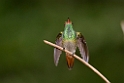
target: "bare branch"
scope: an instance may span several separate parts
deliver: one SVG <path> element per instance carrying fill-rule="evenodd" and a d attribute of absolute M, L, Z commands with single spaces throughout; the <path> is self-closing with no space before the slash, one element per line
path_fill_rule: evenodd
<path fill-rule="evenodd" d="M 124 20 L 122 21 L 121 22 L 121 27 L 124 35 Z"/>
<path fill-rule="evenodd" d="M 96 69 L 91 65 L 79 57 L 75 54 L 72 56 L 80 61 L 92 70 L 103 79 L 106 83 L 110 83 L 109 79 L 108 81 L 107 78 L 104 76 Z M 71 55 L 72 53 L 69 51 L 65 49 L 64 51 L 63 48 L 59 46 L 45 40 L 44 41 L 45 43 L 59 49 Z"/>

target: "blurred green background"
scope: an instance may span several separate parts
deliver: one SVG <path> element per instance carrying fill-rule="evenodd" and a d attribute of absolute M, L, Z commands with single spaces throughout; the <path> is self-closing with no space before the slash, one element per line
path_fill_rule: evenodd
<path fill-rule="evenodd" d="M 102 79 L 87 67 L 81 63 L 77 60 L 75 60 L 75 64 L 72 70 L 69 71 L 66 64 L 65 53 L 61 55 L 59 63 L 56 68 L 53 61 L 53 47 L 47 45 L 42 41 L 45 39 L 52 42 L 55 42 L 56 36 L 59 32 L 64 30 L 64 23 L 69 16 L 73 22 L 75 31 L 81 31 L 84 36 L 87 42 L 89 50 L 90 58 L 89 64 L 90 63 L 96 68 L 104 75 L 113 83 L 123 83 L 124 81 L 124 43 L 124 39 L 121 28 L 120 23 L 124 18 L 124 0 L 100 0 L 102 1 L 94 0 L 95 1 L 89 0 L 67 0 L 69 1 L 63 0 L 26 0 L 0 0 L 0 83 L 106 83 Z M 80 55 L 79 51 L 77 49 L 77 54 Z"/>

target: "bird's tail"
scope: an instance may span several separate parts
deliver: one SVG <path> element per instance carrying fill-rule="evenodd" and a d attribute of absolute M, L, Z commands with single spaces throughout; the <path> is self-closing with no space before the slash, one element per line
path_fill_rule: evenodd
<path fill-rule="evenodd" d="M 71 55 L 67 53 L 66 52 L 66 57 L 67 63 L 69 70 L 71 70 L 74 64 L 74 57 Z"/>

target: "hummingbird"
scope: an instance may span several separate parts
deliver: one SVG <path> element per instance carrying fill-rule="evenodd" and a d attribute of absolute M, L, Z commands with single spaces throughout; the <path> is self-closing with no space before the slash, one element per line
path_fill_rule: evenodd
<path fill-rule="evenodd" d="M 59 33 L 56 38 L 55 44 L 61 47 L 63 47 L 63 49 L 65 49 L 71 52 L 73 53 L 71 54 L 75 54 L 77 46 L 79 50 L 82 58 L 83 59 L 87 62 L 89 61 L 89 57 L 88 48 L 85 40 L 83 36 L 80 32 L 75 32 L 73 28 L 73 24 L 69 18 L 68 18 L 66 22 L 65 20 L 64 31 Z M 67 53 L 66 52 L 66 56 L 67 64 L 70 71 L 73 67 L 74 63 L 74 59 L 73 55 L 71 55 Z M 60 54 L 61 56 L 62 51 L 56 48 L 54 48 L 54 62 L 56 66 L 58 65 Z"/>

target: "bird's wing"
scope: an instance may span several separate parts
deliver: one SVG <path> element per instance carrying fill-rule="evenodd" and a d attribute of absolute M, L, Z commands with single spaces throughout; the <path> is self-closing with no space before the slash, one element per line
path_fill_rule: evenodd
<path fill-rule="evenodd" d="M 59 58 L 62 52 L 62 51 L 56 48 L 54 48 L 54 62 L 57 67 L 59 59 Z M 56 44 L 57 45 L 62 47 L 62 32 L 61 32 L 57 35 L 56 40 L 55 42 Z"/>
<path fill-rule="evenodd" d="M 79 32 L 76 33 L 77 37 L 77 47 L 78 47 L 82 58 L 87 62 L 89 61 L 89 57 L 88 50 L 85 39 L 84 39 L 83 35 Z"/>

